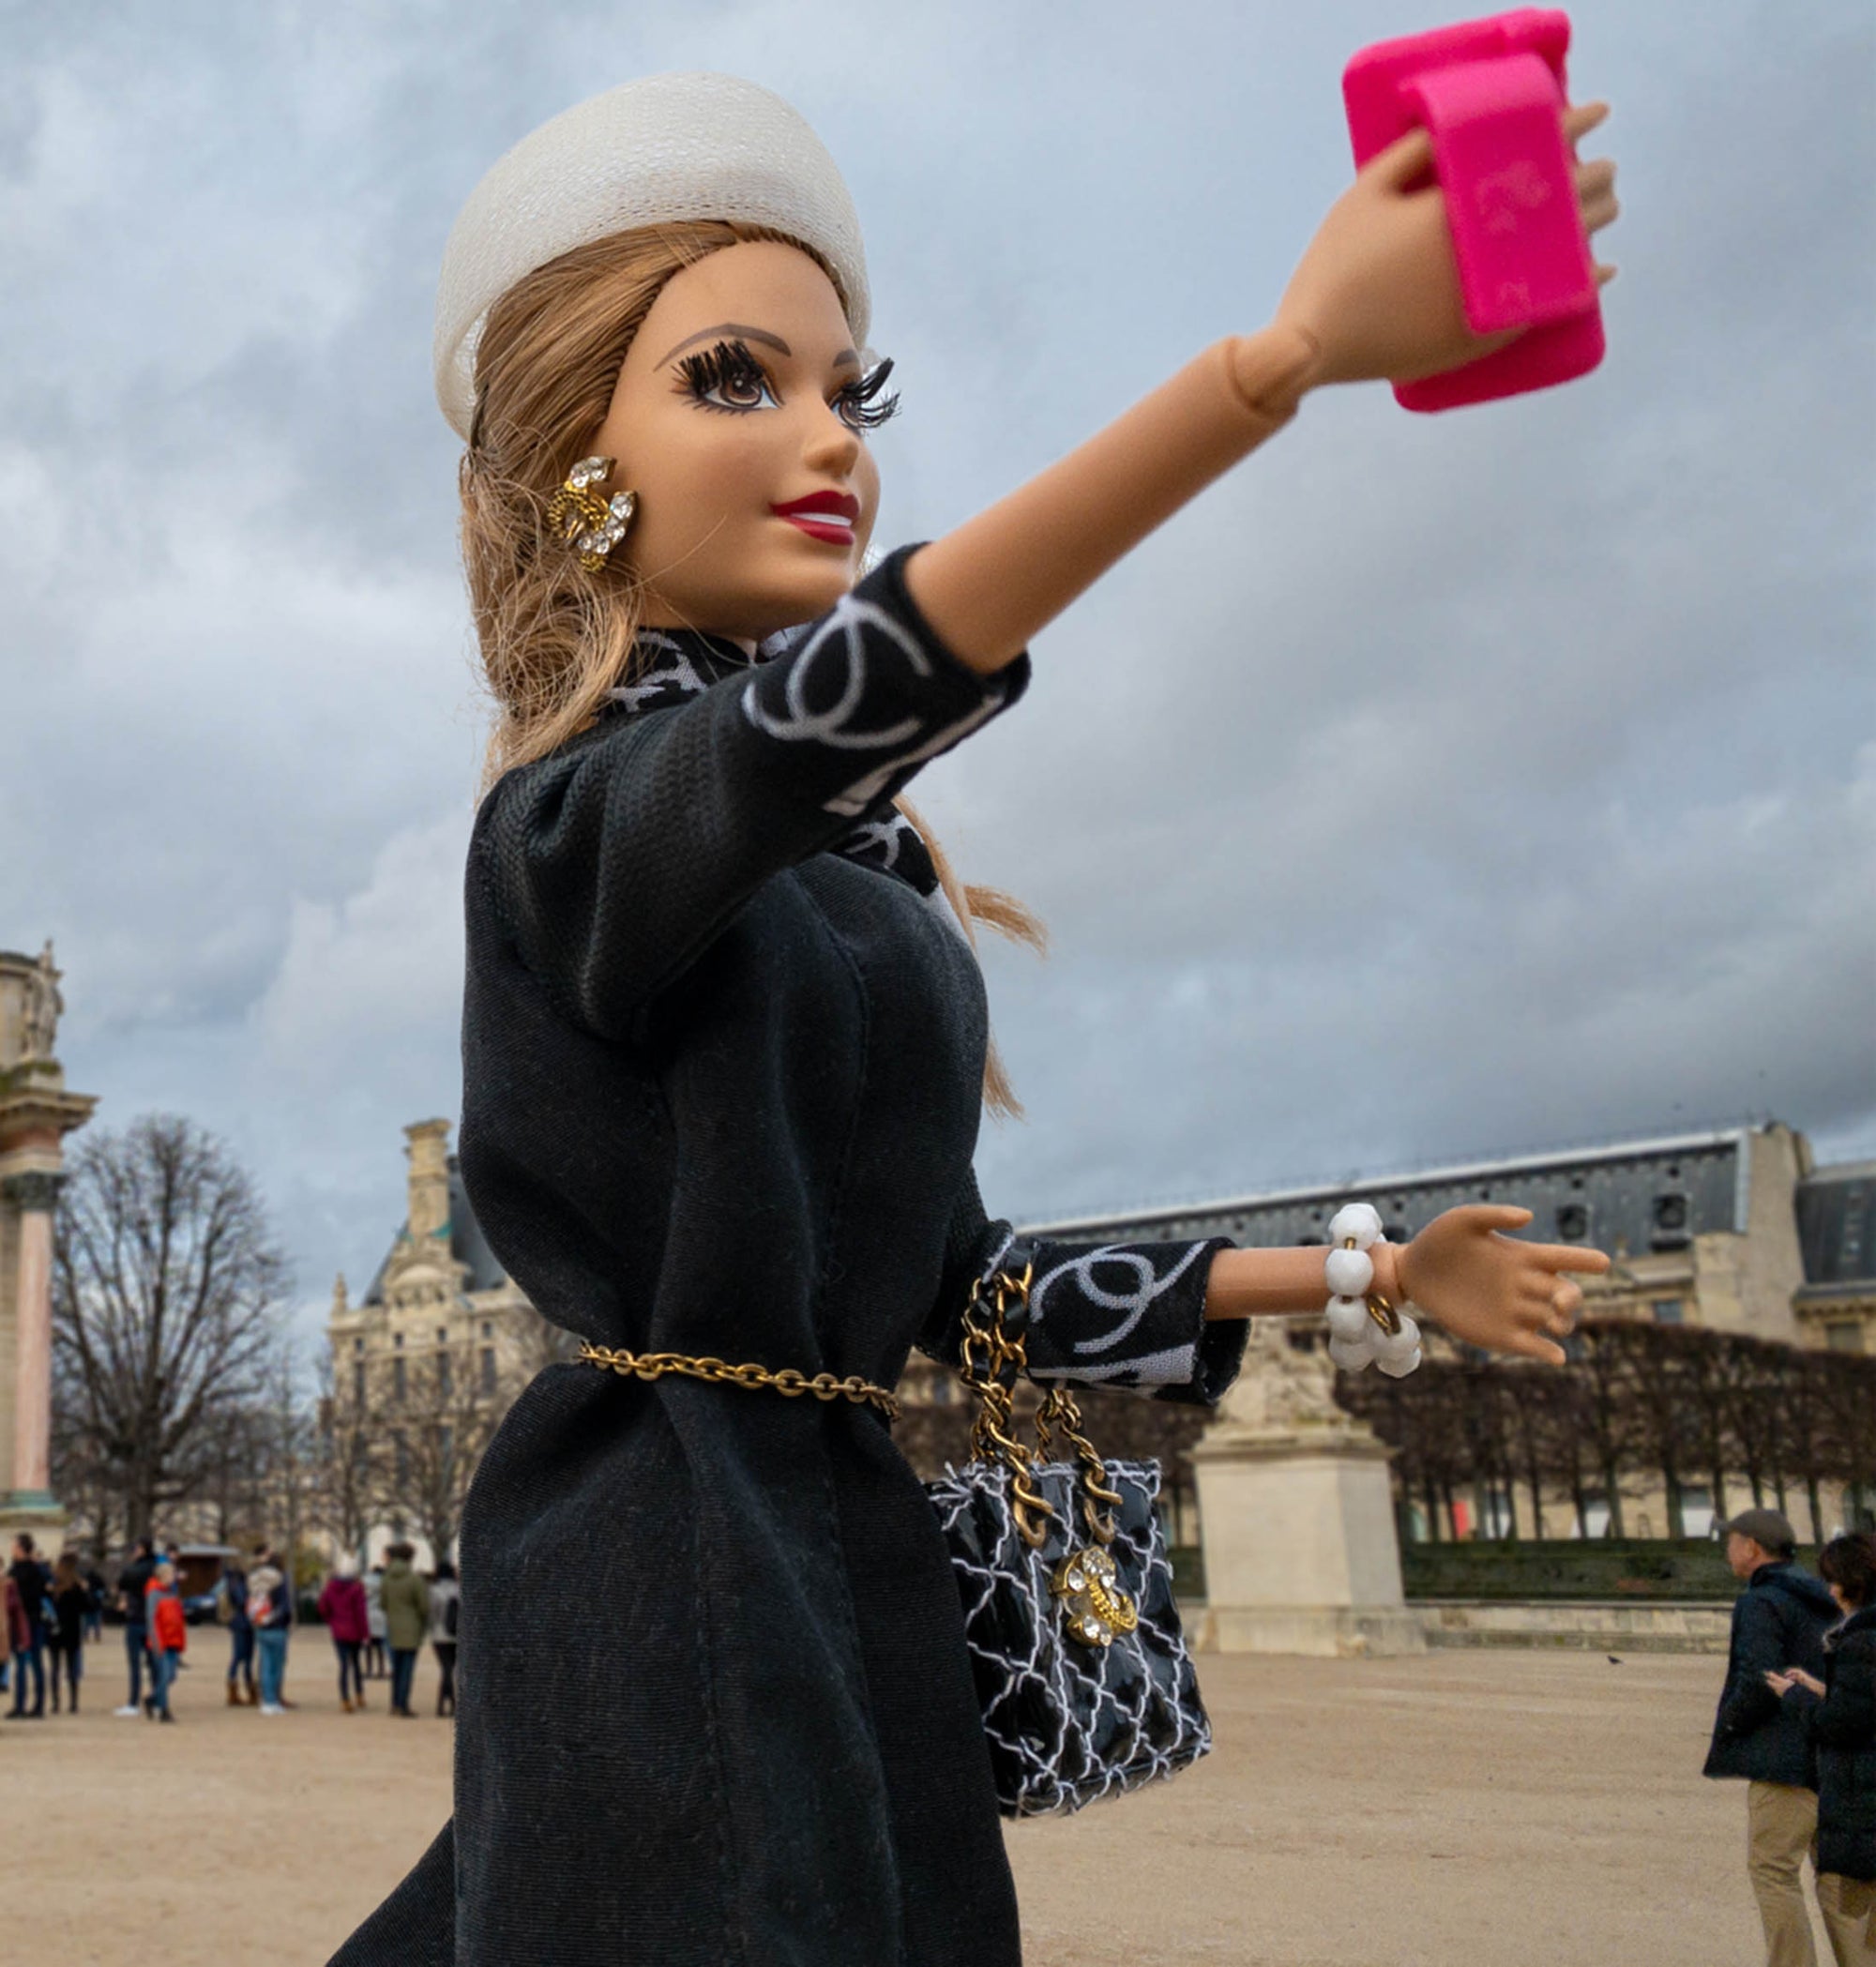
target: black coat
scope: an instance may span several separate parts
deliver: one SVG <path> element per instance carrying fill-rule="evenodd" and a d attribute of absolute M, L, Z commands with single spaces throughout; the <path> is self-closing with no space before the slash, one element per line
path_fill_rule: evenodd
<path fill-rule="evenodd" d="M 1858 1611 L 1824 1638 L 1826 1695 L 1823 1699 L 1797 1686 L 1785 1696 L 1785 1704 L 1801 1714 L 1817 1756 L 1819 1815 L 1816 1869 L 1862 1880 L 1876 1880 L 1876 1607 Z"/>
<path fill-rule="evenodd" d="M 1703 1773 L 1709 1777 L 1747 1778 L 1795 1787 L 1816 1788 L 1815 1760 L 1802 1713 L 1781 1702 L 1765 1684 L 1765 1672 L 1796 1666 L 1821 1677 L 1824 1662 L 1823 1636 L 1839 1615 L 1826 1587 L 1791 1563 L 1762 1565 L 1737 1598 L 1732 1611 L 1728 1672 L 1717 1707 L 1712 1742 Z"/>
<path fill-rule="evenodd" d="M 461 1167 L 478 1218 L 502 1263 L 547 1317 L 595 1342 L 896 1382 L 914 1343 L 950 1357 L 970 1279 L 993 1263 L 1009 1232 L 986 1218 L 971 1173 L 988 1023 L 980 972 L 955 921 L 891 856 L 868 856 L 910 774 L 1021 694 L 1027 660 L 982 679 L 934 642 L 889 560 L 787 653 L 755 666 L 734 646 L 692 634 L 648 634 L 639 654 L 656 666 L 595 729 L 500 781 L 480 810 L 469 851 Z M 1016 1967 L 1020 1930 L 957 1596 L 933 1509 L 874 1409 L 663 1377 L 644 1384 L 575 1362 L 548 1368 L 516 1402 L 481 1461 L 463 1517 L 456 1816 L 399 1891 L 340 1952 L 334 1967 Z M 1209 1242 L 1099 1256 L 1090 1248 L 1042 1246 L 1027 1340 L 1033 1369 L 1214 1401 L 1237 1369 L 1244 1324 L 1202 1320 Z"/>

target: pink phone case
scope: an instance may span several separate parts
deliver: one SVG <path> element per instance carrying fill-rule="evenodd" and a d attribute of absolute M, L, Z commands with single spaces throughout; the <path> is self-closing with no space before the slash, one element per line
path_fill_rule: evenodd
<path fill-rule="evenodd" d="M 1570 23 L 1562 11 L 1525 8 L 1368 47 L 1344 70 L 1343 89 L 1356 167 L 1417 126 L 1432 135 L 1436 174 L 1445 194 L 1468 323 L 1479 334 L 1523 326 L 1529 330 L 1508 347 L 1460 369 L 1394 388 L 1398 401 L 1412 411 L 1435 411 L 1551 386 L 1589 371 L 1603 358 L 1605 340 L 1592 256 L 1577 208 L 1570 150 L 1561 129 Z"/>

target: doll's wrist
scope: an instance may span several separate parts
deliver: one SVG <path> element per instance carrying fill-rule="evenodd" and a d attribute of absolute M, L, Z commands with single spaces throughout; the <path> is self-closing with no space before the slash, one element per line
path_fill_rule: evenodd
<path fill-rule="evenodd" d="M 1324 365 L 1322 348 L 1312 334 L 1294 325 L 1279 321 L 1255 334 L 1232 338 L 1228 344 L 1228 374 L 1239 401 L 1251 415 L 1277 428 L 1294 416 L 1304 394 L 1318 384 Z"/>
<path fill-rule="evenodd" d="M 1409 1300 L 1402 1275 L 1404 1248 L 1379 1240 L 1368 1251 L 1374 1269 L 1373 1289 L 1398 1309 Z"/>

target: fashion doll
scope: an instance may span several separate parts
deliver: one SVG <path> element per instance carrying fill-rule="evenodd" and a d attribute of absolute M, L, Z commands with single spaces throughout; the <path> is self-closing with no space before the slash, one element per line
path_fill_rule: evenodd
<path fill-rule="evenodd" d="M 582 1359 L 548 1368 L 516 1402 L 482 1460 L 463 1517 L 461 1702 L 453 1823 L 337 1959 L 343 1965 L 663 1962 L 665 1967 L 1013 1967 L 1020 1931 L 956 1591 L 931 1506 L 890 1436 L 887 1398 L 914 1344 L 954 1362 L 964 1303 L 1012 1240 L 980 1204 L 970 1164 L 983 1102 L 1009 1102 L 990 1057 L 975 925 L 1023 930 L 1015 903 L 960 885 L 897 797 L 919 767 L 1018 704 L 1032 636 L 1149 530 L 1291 418 L 1312 386 L 1443 371 L 1474 355 L 1422 146 L 1396 145 L 1331 210 L 1267 330 L 1217 345 L 1071 457 L 948 537 L 863 569 L 880 490 L 866 434 L 892 410 L 889 366 L 870 354 L 865 254 L 845 187 L 808 127 L 768 93 L 721 76 L 665 76 L 615 90 L 545 125 L 489 174 L 451 235 L 439 305 L 438 390 L 461 435 L 464 558 L 498 724 L 468 860 L 461 1170 L 490 1245 L 538 1309 L 582 1339 Z M 1231 1384 L 1252 1313 L 1322 1311 L 1331 1295 L 1324 1250 L 1233 1250 L 1218 1239 L 1192 1245 L 1034 1248 L 1028 1370 L 1210 1403 Z M 1455 1210 L 1399 1250 L 1374 1242 L 1353 1289 L 1416 1305 L 1463 1339 L 1554 1358 L 1598 1255 L 1508 1239 L 1523 1211 Z M 1581 166 L 1580 201 L 1591 227 L 1614 216 L 1609 166 Z M 1383 1355 L 1411 1368 L 1411 1327 Z"/>

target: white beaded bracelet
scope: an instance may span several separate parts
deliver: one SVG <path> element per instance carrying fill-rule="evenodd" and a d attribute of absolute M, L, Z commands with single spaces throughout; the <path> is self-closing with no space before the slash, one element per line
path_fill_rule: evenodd
<path fill-rule="evenodd" d="M 1339 1211 L 1329 1224 L 1325 1277 L 1330 1295 L 1326 1312 L 1330 1334 L 1328 1351 L 1337 1367 L 1355 1372 L 1373 1363 L 1391 1377 L 1403 1377 L 1419 1366 L 1423 1358 L 1417 1324 L 1373 1291 L 1374 1264 L 1368 1251 L 1383 1239 L 1381 1216 L 1369 1203 L 1352 1203 Z"/>

